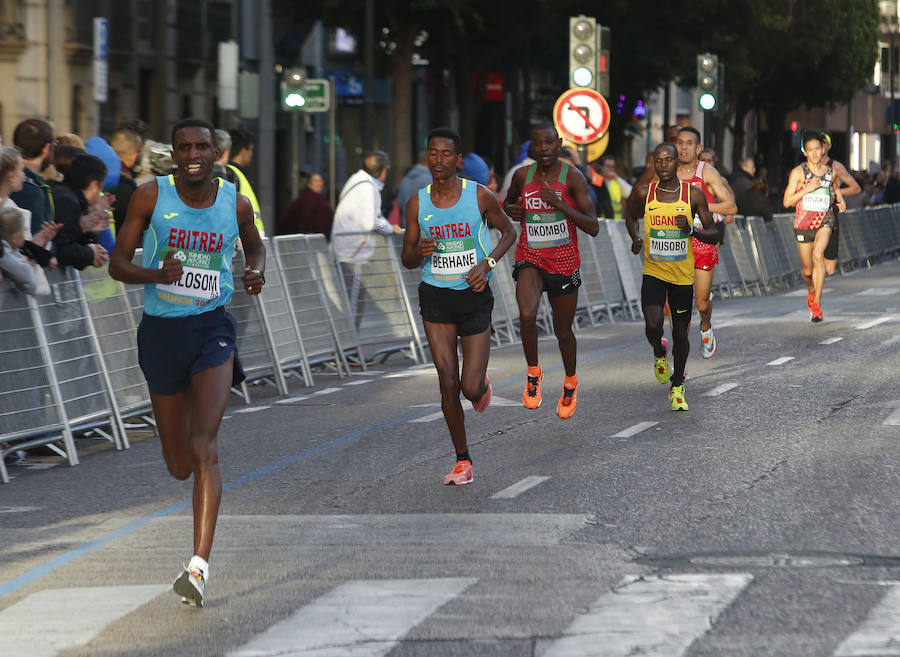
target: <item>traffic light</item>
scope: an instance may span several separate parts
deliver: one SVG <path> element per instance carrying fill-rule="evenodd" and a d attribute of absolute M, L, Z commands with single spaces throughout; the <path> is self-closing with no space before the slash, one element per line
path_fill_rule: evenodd
<path fill-rule="evenodd" d="M 800 125 L 798 121 L 794 120 L 790 122 L 791 138 L 791 145 L 794 150 L 802 150 Z"/>
<path fill-rule="evenodd" d="M 597 49 L 598 38 L 595 19 L 581 15 L 576 17 L 570 17 L 569 50 L 569 87 L 582 87 L 595 88 L 597 83 L 597 64 L 598 60 Z"/>
<path fill-rule="evenodd" d="M 283 73 L 281 84 L 281 98 L 284 109 L 289 110 L 301 110 L 306 103 L 306 97 L 304 89 L 306 78 L 305 70 L 293 68 L 295 69 L 286 69 Z"/>
<path fill-rule="evenodd" d="M 707 112 L 715 110 L 719 104 L 720 83 L 719 72 L 718 56 L 710 53 L 701 53 L 697 55 L 697 85 L 700 93 L 699 100 L 699 105 L 702 110 Z"/>
<path fill-rule="evenodd" d="M 611 35 L 611 31 L 610 27 L 600 26 L 597 30 L 597 52 L 599 55 L 597 59 L 598 64 L 597 67 L 598 73 L 596 89 L 604 98 L 608 98 L 610 93 L 610 71 L 609 67 L 610 61 Z"/>

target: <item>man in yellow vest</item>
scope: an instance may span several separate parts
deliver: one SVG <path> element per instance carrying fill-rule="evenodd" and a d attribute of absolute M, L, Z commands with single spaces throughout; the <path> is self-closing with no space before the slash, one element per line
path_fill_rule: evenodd
<path fill-rule="evenodd" d="M 231 148 L 231 160 L 227 166 L 233 171 L 238 180 L 238 192 L 248 198 L 254 213 L 254 222 L 257 230 L 261 237 L 265 237 L 264 225 L 261 216 L 259 203 L 248 178 L 246 170 L 253 158 L 255 143 L 254 135 L 250 131 L 242 129 L 234 129 L 229 132 L 232 141 Z"/>
<path fill-rule="evenodd" d="M 615 156 L 607 154 L 600 158 L 599 163 L 599 172 L 602 176 L 604 180 L 604 184 L 608 192 L 612 209 L 612 215 L 606 218 L 615 219 L 623 219 L 623 202 L 632 193 L 632 186 L 617 174 Z"/>

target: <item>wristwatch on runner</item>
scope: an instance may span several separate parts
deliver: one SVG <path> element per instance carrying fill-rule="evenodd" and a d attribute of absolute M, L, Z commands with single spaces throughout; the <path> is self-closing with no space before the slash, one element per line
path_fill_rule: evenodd
<path fill-rule="evenodd" d="M 264 274 L 258 269 L 252 269 L 250 273 L 254 273 L 259 274 L 261 280 L 261 284 L 264 285 L 266 284 L 266 279 Z"/>
<path fill-rule="evenodd" d="M 485 260 L 492 271 L 495 268 L 497 264 L 496 260 L 492 257 L 489 256 L 485 258 Z"/>

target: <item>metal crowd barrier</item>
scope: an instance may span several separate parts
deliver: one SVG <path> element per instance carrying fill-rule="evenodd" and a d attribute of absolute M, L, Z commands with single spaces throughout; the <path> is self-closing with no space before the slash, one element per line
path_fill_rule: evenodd
<path fill-rule="evenodd" d="M 16 450 L 47 445 L 74 465 L 79 462 L 73 432 L 91 432 L 112 441 L 119 450 L 129 448 L 128 437 L 122 419 L 150 412 L 149 394 L 137 361 L 136 328 L 143 311 L 143 286 L 121 284 L 110 279 L 105 268 L 47 271 L 53 296 L 33 297 L 20 294 L 9 282 L 0 282 L 0 482 L 10 480 L 2 457 Z M 243 290 L 243 253 L 236 253 L 233 263 L 234 296 L 229 310 L 239 323 L 238 349 L 250 382 L 274 384 L 281 394 L 287 393 L 285 373 L 311 386 L 314 367 L 330 368 L 342 377 L 366 365 L 366 358 L 403 352 L 418 363 L 426 358 L 424 333 L 417 304 L 420 270 L 405 270 L 399 260 L 401 237 L 376 235 L 373 258 L 360 269 L 365 295 L 360 311 L 354 314 L 346 285 L 353 269 L 335 262 L 323 235 L 291 235 L 267 241 L 267 283 L 262 296 L 249 297 Z M 793 233 L 793 216 L 782 212 L 768 224 L 758 217 L 737 217 L 728 228 L 714 282 L 721 294 L 763 294 L 792 287 L 799 279 L 800 262 Z M 594 325 L 621 317 L 636 319 L 640 314 L 641 259 L 632 253 L 623 222 L 607 221 L 596 238 L 580 234 L 583 285 L 579 295 L 579 326 Z M 900 254 L 900 207 L 900 203 L 841 213 L 838 263 L 843 272 Z M 499 262 L 492 278 L 494 341 L 498 346 L 518 341 L 518 315 L 512 271 L 513 249 Z M 552 334 L 549 309 L 545 301 L 540 310 L 539 329 Z M 239 393 L 249 402 L 249 388 L 245 382 Z"/>

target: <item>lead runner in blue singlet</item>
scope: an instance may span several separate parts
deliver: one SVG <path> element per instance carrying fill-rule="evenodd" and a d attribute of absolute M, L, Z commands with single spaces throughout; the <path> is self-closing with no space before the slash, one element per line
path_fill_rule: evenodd
<path fill-rule="evenodd" d="M 192 558 L 172 586 L 185 603 L 201 607 L 210 570 L 208 564 L 222 491 L 217 455 L 217 435 L 232 385 L 244 379 L 236 353 L 236 321 L 223 309 L 233 293 L 232 259 L 238 237 L 242 242 L 246 263 L 243 280 L 247 294 L 258 295 L 264 283 L 265 248 L 256 229 L 252 207 L 231 183 L 211 176 L 217 156 L 212 125 L 200 119 L 184 119 L 175 125 L 172 132 L 173 158 L 178 170 L 172 175 L 159 177 L 139 187 L 132 197 L 110 261 L 110 275 L 119 282 L 145 285 L 144 315 L 138 330 L 139 361 L 147 381 L 166 466 L 172 475 L 182 481 L 194 474 L 193 493 L 194 542 Z M 141 266 L 131 262 L 139 242 L 144 246 Z"/>
<path fill-rule="evenodd" d="M 515 242 L 515 229 L 494 195 L 484 185 L 458 177 L 457 170 L 462 168 L 461 140 L 456 132 L 448 128 L 436 128 L 429 133 L 427 143 L 427 163 L 434 181 L 407 202 L 405 217 L 418 219 L 407 222 L 401 258 L 405 268 L 414 269 L 425 260 L 419 292 L 420 308 L 431 354 L 438 374 L 442 409 L 456 453 L 456 466 L 444 478 L 444 484 L 469 484 L 473 479 L 472 464 L 467 447 L 463 410 L 459 399 L 460 391 L 482 413 L 491 402 L 492 388 L 486 372 L 490 350 L 490 329 L 493 298 L 488 281 L 497 262 Z M 500 230 L 501 236 L 495 248 L 491 245 L 490 225 Z M 458 338 L 462 344 L 463 368 L 460 376 L 457 349 Z"/>

